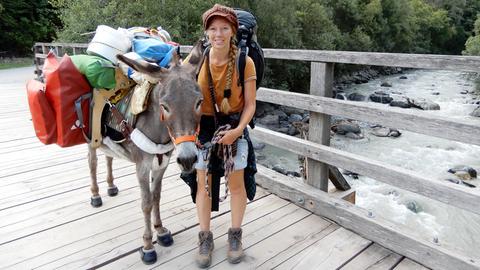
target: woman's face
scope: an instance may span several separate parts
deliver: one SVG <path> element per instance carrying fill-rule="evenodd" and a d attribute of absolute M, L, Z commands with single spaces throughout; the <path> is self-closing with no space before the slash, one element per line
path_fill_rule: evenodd
<path fill-rule="evenodd" d="M 214 17 L 206 31 L 209 40 L 213 48 L 222 49 L 220 48 L 230 47 L 230 41 L 233 36 L 233 30 L 231 24 L 225 19 L 221 17 Z"/>

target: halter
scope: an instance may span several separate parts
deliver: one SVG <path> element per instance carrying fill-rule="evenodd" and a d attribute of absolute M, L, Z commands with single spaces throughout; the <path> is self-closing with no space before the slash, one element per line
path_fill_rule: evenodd
<path fill-rule="evenodd" d="M 166 126 L 170 137 L 172 141 L 176 145 L 177 145 L 184 142 L 196 142 L 197 138 L 199 133 L 200 125 L 198 124 L 194 134 L 190 135 L 185 135 L 177 137 L 176 138 L 173 134 L 172 128 L 166 122 L 165 124 Z M 164 110 L 162 106 L 160 106 L 161 113 L 160 116 L 160 121 L 165 122 Z"/>

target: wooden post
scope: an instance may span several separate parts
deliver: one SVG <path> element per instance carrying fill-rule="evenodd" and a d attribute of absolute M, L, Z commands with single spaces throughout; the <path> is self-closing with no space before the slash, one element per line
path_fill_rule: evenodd
<path fill-rule="evenodd" d="M 311 69 L 310 94 L 311 95 L 330 97 L 332 96 L 334 65 L 333 63 L 325 63 L 311 62 Z M 309 129 L 309 140 L 313 142 L 320 143 L 324 145 L 330 145 L 330 116 L 325 114 L 310 112 Z M 328 190 L 328 182 L 329 174 L 328 165 L 311 159 L 307 159 L 307 177 L 306 181 L 308 184 L 327 192 Z"/>

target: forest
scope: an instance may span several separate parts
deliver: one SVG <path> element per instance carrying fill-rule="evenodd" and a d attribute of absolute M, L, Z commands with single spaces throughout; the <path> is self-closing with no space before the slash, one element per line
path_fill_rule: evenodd
<path fill-rule="evenodd" d="M 31 47 L 34 42 L 48 41 L 75 42 L 88 42 L 93 36 L 84 33 L 94 32 L 98 24 L 127 28 L 135 26 L 155 27 L 161 26 L 169 32 L 175 41 L 183 45 L 191 45 L 202 36 L 201 14 L 215 3 L 219 3 L 251 11 L 258 18 L 258 40 L 263 48 L 285 48 L 354 51 L 480 55 L 480 0 L 229 0 L 225 1 L 199 0 L 134 0 L 1 0 L 0 5 L 0 52 L 15 56 L 31 54 Z M 279 61 L 268 61 L 266 85 L 274 85 L 291 89 L 306 87 L 304 82 L 308 77 L 309 65 L 298 63 L 278 64 Z"/>

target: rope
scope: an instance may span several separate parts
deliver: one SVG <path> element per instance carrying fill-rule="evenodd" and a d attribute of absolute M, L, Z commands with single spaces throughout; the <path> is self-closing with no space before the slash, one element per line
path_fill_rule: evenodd
<path fill-rule="evenodd" d="M 224 165 L 225 185 L 225 195 L 219 198 L 219 201 L 222 202 L 228 197 L 228 193 L 229 189 L 228 188 L 229 178 L 230 174 L 234 171 L 234 158 L 233 154 L 234 150 L 234 143 L 230 145 L 218 144 L 222 149 Z M 210 153 L 206 161 L 207 168 L 208 168 L 211 152 L 213 148 L 212 146 L 219 143 L 218 142 L 223 136 L 217 133 L 223 131 L 227 131 L 231 129 L 231 126 L 228 124 L 218 128 L 215 132 L 211 141 L 211 145 L 209 151 Z M 210 199 L 211 195 L 209 190 L 208 179 L 205 179 L 205 189 Z"/>

